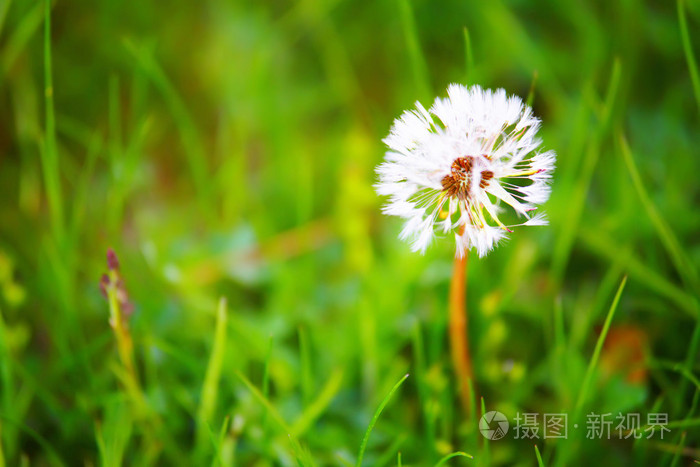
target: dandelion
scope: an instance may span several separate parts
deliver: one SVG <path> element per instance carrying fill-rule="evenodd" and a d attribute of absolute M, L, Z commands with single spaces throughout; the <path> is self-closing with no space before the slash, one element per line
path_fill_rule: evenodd
<path fill-rule="evenodd" d="M 395 121 L 385 143 L 389 147 L 383 163 L 378 166 L 379 181 L 375 186 L 378 193 L 389 198 L 383 209 L 385 213 L 407 219 L 399 237 L 410 242 L 414 251 L 424 252 L 436 234 L 454 234 L 456 246 L 455 260 L 449 295 L 449 331 L 451 355 L 462 405 L 468 414 L 474 412 L 474 381 L 468 342 L 468 316 L 466 312 L 467 252 L 473 247 L 482 258 L 517 225 L 546 225 L 544 214 L 534 214 L 536 206 L 547 200 L 550 192 L 549 184 L 556 156 L 553 151 L 540 151 L 540 140 L 536 137 L 540 122 L 519 97 L 506 95 L 503 89 L 494 91 L 454 84 L 448 87 L 448 98 L 437 98 L 428 111 L 417 101 L 415 109 L 407 111 Z M 513 214 L 506 214 L 506 210 L 514 211 L 518 222 L 512 223 Z"/>
<path fill-rule="evenodd" d="M 485 255 L 517 225 L 545 225 L 546 221 L 544 214 L 533 214 L 534 209 L 549 198 L 549 183 L 556 156 L 553 151 L 539 151 L 541 141 L 536 137 L 540 122 L 518 96 L 507 96 L 503 88 L 494 91 L 452 84 L 445 99 L 437 98 L 428 111 L 417 101 L 415 109 L 407 111 L 395 121 L 389 135 L 384 141 L 389 148 L 383 163 L 378 166 L 379 183 L 375 185 L 378 194 L 390 197 L 383 209 L 384 213 L 407 219 L 399 237 L 410 242 L 414 251 L 424 252 L 436 234 L 453 234 L 456 242 L 456 257 L 461 258 L 473 247 L 481 257 Z M 504 209 L 511 209 L 519 216 L 519 222 L 507 223 L 501 219 Z"/>

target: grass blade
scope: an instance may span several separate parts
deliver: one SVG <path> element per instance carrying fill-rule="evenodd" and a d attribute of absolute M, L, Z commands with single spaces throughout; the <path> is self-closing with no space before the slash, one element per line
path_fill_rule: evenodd
<path fill-rule="evenodd" d="M 303 448 L 294 434 L 292 429 L 277 410 L 258 388 L 253 385 L 242 373 L 236 371 L 236 374 L 239 378 L 258 401 L 267 409 L 267 413 L 274 419 L 282 430 L 287 434 L 294 453 L 298 460 L 302 460 L 301 465 L 314 465 L 310 455 L 307 450 Z"/>
<path fill-rule="evenodd" d="M 680 31 L 683 47 L 691 78 L 694 93 L 698 107 L 698 111 L 700 114 L 700 75 L 693 51 L 687 23 L 684 4 L 684 0 L 677 0 L 677 6 Z"/>
<path fill-rule="evenodd" d="M 9 424 L 25 434 L 25 435 L 33 440 L 41 449 L 46 457 L 46 463 L 49 465 L 62 467 L 66 465 L 61 458 L 57 449 L 53 446 L 49 440 L 44 437 L 38 432 L 31 428 L 26 424 L 7 418 L 0 414 L 0 422 L 4 425 Z"/>
<path fill-rule="evenodd" d="M 4 25 L 7 13 L 8 10 L 11 3 L 11 0 L 3 0 L 0 4 L 0 31 L 1 33 L 4 26 Z"/>
<path fill-rule="evenodd" d="M 601 143 L 606 133 L 613 115 L 622 75 L 620 62 L 616 59 L 612 70 L 598 126 L 590 139 L 582 165 L 570 197 L 570 205 L 566 212 L 566 218 L 563 224 L 563 228 L 554 247 L 552 265 L 552 273 L 555 285 L 561 283 L 573 248 L 574 242 L 584 211 L 586 199 L 601 151 Z"/>
<path fill-rule="evenodd" d="M 444 465 L 449 460 L 456 457 L 465 457 L 473 460 L 473 456 L 464 452 L 458 451 L 459 452 L 454 452 L 447 455 L 440 459 L 435 465 L 435 467 L 438 467 Z"/>
<path fill-rule="evenodd" d="M 308 448 L 302 445 L 296 440 L 291 438 L 290 434 L 290 442 L 292 446 L 293 451 L 298 464 L 302 467 L 313 467 L 316 465 Z"/>
<path fill-rule="evenodd" d="M 12 414 L 14 385 L 14 382 L 11 365 L 11 355 L 7 343 L 7 333 L 1 309 L 0 312 L 0 380 L 2 384 L 0 392 L 0 407 L 5 414 Z M 0 467 L 6 466 L 3 444 L 9 437 L 3 431 L 2 423 L 0 421 Z"/>
<path fill-rule="evenodd" d="M 214 443 L 216 451 L 212 461 L 212 466 L 219 465 L 230 465 L 230 459 L 225 459 L 225 455 L 224 451 L 226 450 L 225 441 L 226 443 L 226 436 L 229 430 L 230 425 L 231 421 L 229 416 L 227 415 L 224 420 L 218 434 L 218 437 L 212 440 Z"/>
<path fill-rule="evenodd" d="M 298 329 L 301 379 L 302 399 L 305 405 L 310 402 L 314 387 L 313 380 L 313 375 L 311 361 L 311 349 L 308 334 L 304 326 L 300 326 Z"/>
<path fill-rule="evenodd" d="M 667 251 L 675 267 L 683 281 L 696 293 L 700 292 L 700 280 L 697 271 L 672 230 L 652 201 L 645 187 L 626 138 L 620 133 L 618 139 L 622 155 L 636 191 L 648 216 L 652 222 L 662 243 Z M 686 356 L 686 368 L 691 368 L 696 358 L 698 345 L 700 344 L 700 321 L 697 321 Z M 681 399 L 683 399 L 687 390 L 687 385 L 684 380 L 680 389 Z"/>
<path fill-rule="evenodd" d="M 174 121 L 178 128 L 184 149 L 186 160 L 189 166 L 200 203 L 208 213 L 212 207 L 207 202 L 211 194 L 212 185 L 209 179 L 206 154 L 202 140 L 193 120 L 185 104 L 174 86 L 158 63 L 150 54 L 129 41 L 125 41 L 125 45 L 127 49 L 136 60 L 140 68 L 160 92 L 172 115 Z"/>
<path fill-rule="evenodd" d="M 531 84 L 526 101 L 527 106 L 532 106 L 534 101 L 535 94 L 535 90 L 538 82 L 539 74 L 537 70 L 536 69 L 533 73 Z"/>
<path fill-rule="evenodd" d="M 207 443 L 209 436 L 208 430 L 212 420 L 212 416 L 216 405 L 218 393 L 218 389 L 224 358 L 227 336 L 227 304 L 226 300 L 223 296 L 219 301 L 214 334 L 214 341 L 209 361 L 206 372 L 201 394 L 201 400 L 197 415 L 197 426 L 196 445 L 199 452 Z"/>
<path fill-rule="evenodd" d="M 692 263 L 684 252 L 678 240 L 672 230 L 656 208 L 647 191 L 641 177 L 628 143 L 624 135 L 618 134 L 618 140 L 622 156 L 626 165 L 634 187 L 638 195 L 647 214 L 655 228 L 659 237 L 670 256 L 676 268 L 687 284 L 697 291 L 700 290 L 700 279 Z"/>
<path fill-rule="evenodd" d="M 265 353 L 261 388 L 262 386 L 262 395 L 265 400 L 269 400 L 270 390 L 270 370 L 274 340 L 272 335 L 270 335 L 266 352 Z M 262 415 L 261 426 L 263 435 L 265 450 L 269 450 L 269 443 L 270 439 L 268 435 L 268 410 L 265 410 Z M 303 452 L 299 444 L 298 449 L 295 446 L 295 451 L 297 454 Z M 294 447 L 294 439 L 293 444 Z"/>
<path fill-rule="evenodd" d="M 490 440 L 483 440 L 482 445 L 482 452 L 479 461 L 479 465 L 488 466 L 491 464 L 490 460 Z M 485 400 L 482 395 L 480 402 L 481 406 L 481 418 L 486 414 Z"/>
<path fill-rule="evenodd" d="M 121 400 L 107 403 L 104 409 L 103 421 L 96 423 L 95 430 L 96 443 L 98 447 L 99 457 L 101 465 L 107 467 L 117 467 L 123 465 L 132 433 L 132 427 L 133 421 L 125 403 Z"/>
<path fill-rule="evenodd" d="M 63 237 L 63 204 L 60 183 L 60 178 L 56 139 L 54 103 L 54 93 L 52 72 L 51 37 L 51 0 L 44 0 L 44 68 L 45 90 L 44 96 L 45 108 L 45 139 L 42 145 L 41 159 L 49 207 L 51 214 L 53 232 L 55 237 L 59 239 Z"/>
<path fill-rule="evenodd" d="M 538 466 L 539 467 L 544 467 L 544 464 L 539 449 L 537 445 L 534 446 L 537 460 Z"/>
<path fill-rule="evenodd" d="M 679 443 L 676 447 L 675 452 L 670 464 L 670 467 L 674 467 L 679 466 L 680 456 L 685 446 L 687 432 L 683 432 Z"/>
<path fill-rule="evenodd" d="M 420 402 L 425 428 L 424 435 L 432 459 L 437 458 L 436 436 L 435 429 L 434 417 L 429 405 L 429 388 L 427 384 L 426 367 L 424 345 L 419 322 L 413 323 L 412 342 L 415 376 L 414 380 L 416 384 Z"/>
<path fill-rule="evenodd" d="M 667 424 L 665 426 L 670 429 L 683 428 L 696 427 L 700 427 L 700 416 L 695 418 L 689 418 L 684 420 L 676 421 L 671 421 Z M 646 426 L 641 428 L 644 429 L 648 427 Z"/>
<path fill-rule="evenodd" d="M 608 258 L 615 263 L 619 261 L 625 268 L 628 275 L 643 283 L 651 289 L 670 300 L 680 309 L 686 312 L 690 316 L 697 319 L 699 315 L 698 304 L 695 298 L 679 288 L 667 279 L 640 261 L 619 245 L 614 242 L 600 229 L 594 230 L 581 227 L 579 234 L 586 245 L 592 252 Z"/>
<path fill-rule="evenodd" d="M 463 32 L 465 47 L 465 83 L 469 83 L 469 80 L 473 72 L 474 68 L 474 63 L 473 54 L 470 35 L 468 28 L 466 26 L 463 28 Z"/>
<path fill-rule="evenodd" d="M 30 40 L 39 29 L 45 16 L 44 7 L 41 2 L 37 2 L 35 6 L 28 12 L 16 26 L 5 43 L 0 58 L 0 79 L 3 79 L 10 71 Z"/>
<path fill-rule="evenodd" d="M 343 370 L 337 370 L 332 373 L 330 378 L 315 401 L 309 405 L 296 422 L 291 426 L 292 433 L 298 436 L 304 433 L 323 412 L 328 406 L 340 389 L 343 377 Z"/>
<path fill-rule="evenodd" d="M 586 372 L 584 378 L 574 411 L 574 420 L 578 420 L 581 413 L 582 408 L 588 397 L 593 378 L 594 372 L 597 366 L 604 343 L 618 305 L 619 301 L 627 280 L 627 276 L 624 276 L 618 289 L 607 315 L 602 329 L 595 346 L 594 351 Z"/>
<path fill-rule="evenodd" d="M 406 374 L 397 382 L 381 403 L 372 418 L 363 438 L 358 455 L 358 459 L 355 467 L 361 467 L 364 455 L 369 438 L 370 435 L 380 415 L 394 394 L 408 377 L 410 375 Z"/>
<path fill-rule="evenodd" d="M 270 415 L 284 432 L 289 434 L 293 441 L 297 440 L 291 435 L 292 431 L 291 428 L 280 414 L 267 398 L 263 395 L 261 391 L 256 387 L 241 373 L 237 371 L 236 374 L 239 378 L 253 395 L 267 410 Z"/>
<path fill-rule="evenodd" d="M 269 399 L 269 388 L 270 366 L 274 341 L 272 336 L 270 336 L 267 349 L 265 356 L 263 373 L 262 384 L 262 393 L 265 399 Z M 263 416 L 262 427 L 263 425 L 263 432 L 267 432 L 267 412 Z"/>
<path fill-rule="evenodd" d="M 90 137 L 90 141 L 87 143 L 86 154 L 86 160 L 78 177 L 76 185 L 73 191 L 73 207 L 68 227 L 71 235 L 76 236 L 81 232 L 84 226 L 83 222 L 86 216 L 86 201 L 88 197 L 90 185 L 90 181 L 95 171 L 95 167 L 102 148 L 102 143 L 101 136 L 97 131 Z"/>
<path fill-rule="evenodd" d="M 407 48 L 416 88 L 421 99 L 428 100 L 432 97 L 430 81 L 424 54 L 421 49 L 413 11 L 409 0 L 398 0 L 399 6 L 399 11 Z"/>

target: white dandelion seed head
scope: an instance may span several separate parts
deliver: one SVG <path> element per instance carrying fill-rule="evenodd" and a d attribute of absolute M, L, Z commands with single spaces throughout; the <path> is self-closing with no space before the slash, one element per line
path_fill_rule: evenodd
<path fill-rule="evenodd" d="M 414 251 L 424 252 L 436 234 L 455 234 L 456 255 L 460 257 L 473 247 L 481 257 L 485 255 L 512 230 L 498 218 L 504 209 L 512 209 L 522 220 L 518 225 L 545 225 L 547 220 L 543 214 L 532 215 L 537 205 L 547 201 L 550 191 L 549 184 L 556 157 L 553 151 L 539 151 L 541 141 L 536 137 L 541 121 L 532 115 L 532 111 L 518 96 L 507 96 L 503 88 L 493 91 L 453 84 L 448 87 L 448 98 L 437 98 L 428 111 L 419 103 L 396 120 L 384 142 L 388 147 L 384 162 L 375 169 L 380 181 L 374 186 L 379 194 L 389 198 L 382 212 L 406 219 L 400 238 L 409 241 Z"/>

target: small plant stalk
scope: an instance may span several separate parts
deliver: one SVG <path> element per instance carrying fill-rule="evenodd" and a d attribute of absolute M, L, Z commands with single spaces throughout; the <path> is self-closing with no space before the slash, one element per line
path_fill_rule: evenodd
<path fill-rule="evenodd" d="M 473 373 L 468 341 L 468 322 L 466 300 L 467 270 L 467 254 L 460 257 L 455 258 L 454 266 L 449 295 L 449 331 L 451 354 L 456 378 L 457 386 L 463 408 L 470 416 L 472 395 L 469 382 L 473 380 Z"/>
<path fill-rule="evenodd" d="M 140 386 L 134 363 L 133 352 L 133 340 L 129 330 L 126 318 L 121 308 L 119 297 L 119 290 L 117 286 L 119 282 L 118 272 L 113 269 L 109 271 L 109 286 L 105 287 L 109 306 L 110 316 L 109 322 L 114 332 L 117 343 L 117 347 L 120 360 L 125 371 L 126 380 L 124 382 L 129 392 L 135 400 L 141 401 L 142 397 Z"/>
<path fill-rule="evenodd" d="M 107 250 L 107 260 L 108 272 L 102 275 L 100 282 L 100 288 L 108 303 L 109 309 L 109 323 L 114 332 L 120 364 L 115 368 L 115 372 L 123 385 L 125 393 L 133 406 L 134 421 L 138 421 L 142 430 L 144 465 L 150 465 L 156 463 L 165 442 L 172 446 L 172 442 L 162 430 L 162 422 L 157 413 L 149 405 L 141 386 L 134 358 L 134 343 L 129 327 L 129 319 L 134 309 L 121 276 L 118 258 L 112 249 Z"/>

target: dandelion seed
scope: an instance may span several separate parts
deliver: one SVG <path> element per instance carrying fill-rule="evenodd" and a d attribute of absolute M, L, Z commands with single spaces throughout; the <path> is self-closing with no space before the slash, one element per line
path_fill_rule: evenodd
<path fill-rule="evenodd" d="M 428 111 L 417 101 L 415 109 L 407 111 L 395 121 L 389 135 L 384 141 L 389 148 L 382 163 L 376 169 L 380 181 L 375 186 L 378 193 L 389 198 L 382 212 L 406 219 L 400 238 L 410 241 L 413 251 L 424 252 L 436 233 L 453 234 L 456 242 L 456 256 L 461 257 L 473 247 L 483 257 L 517 225 L 543 225 L 547 223 L 544 214 L 532 214 L 537 205 L 547 201 L 550 192 L 549 185 L 556 156 L 553 151 L 540 152 L 540 140 L 536 137 L 541 121 L 532 115 L 532 110 L 516 96 L 507 96 L 503 88 L 494 91 L 452 84 L 445 99 L 437 98 Z M 507 205 L 520 217 L 521 222 L 508 226 L 498 218 Z"/>

